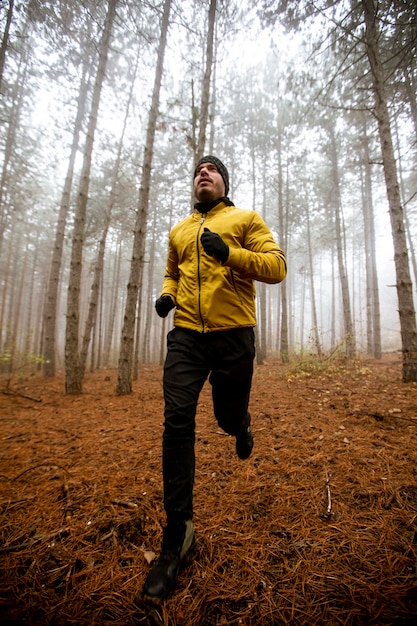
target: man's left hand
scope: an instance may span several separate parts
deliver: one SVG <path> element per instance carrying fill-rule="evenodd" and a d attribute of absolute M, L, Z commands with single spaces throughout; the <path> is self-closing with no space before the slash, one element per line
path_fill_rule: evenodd
<path fill-rule="evenodd" d="M 211 231 L 207 228 L 204 228 L 204 231 L 201 237 L 201 243 L 205 252 L 210 256 L 213 256 L 217 259 L 223 264 L 227 261 L 229 254 L 229 249 L 228 245 L 224 242 L 220 235 Z"/>

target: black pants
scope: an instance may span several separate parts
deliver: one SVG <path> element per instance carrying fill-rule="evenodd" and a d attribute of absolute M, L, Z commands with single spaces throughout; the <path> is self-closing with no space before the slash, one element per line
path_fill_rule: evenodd
<path fill-rule="evenodd" d="M 201 333 L 176 327 L 168 333 L 167 342 L 168 350 L 164 368 L 164 379 L 165 417 L 163 441 L 163 462 L 164 506 L 168 519 L 191 519 L 193 512 L 193 502 L 192 498 L 195 472 L 195 418 L 198 399 L 202 388 L 208 377 L 212 388 L 214 414 L 220 427 L 227 433 L 235 436 L 246 430 L 250 423 L 248 408 L 253 371 L 253 364 L 255 353 L 254 332 L 252 328 L 242 328 L 219 332 Z"/>

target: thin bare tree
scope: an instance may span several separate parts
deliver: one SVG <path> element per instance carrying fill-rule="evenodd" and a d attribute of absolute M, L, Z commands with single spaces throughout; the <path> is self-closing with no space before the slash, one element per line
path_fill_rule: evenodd
<path fill-rule="evenodd" d="M 74 395 L 82 393 L 82 370 L 79 349 L 80 298 L 83 248 L 84 244 L 86 214 L 94 140 L 101 94 L 110 44 L 111 33 L 116 11 L 117 0 L 109 0 L 105 24 L 99 47 L 99 62 L 94 86 L 82 166 L 73 231 L 67 306 L 67 319 L 65 339 L 65 393 Z"/>
<path fill-rule="evenodd" d="M 210 0 L 208 20 L 208 27 L 206 51 L 205 64 L 205 69 L 202 86 L 201 103 L 199 119 L 199 131 L 197 147 L 195 158 L 195 164 L 203 155 L 205 150 L 210 96 L 210 86 L 213 63 L 214 43 L 214 37 L 217 0 Z"/>
<path fill-rule="evenodd" d="M 104 210 L 104 223 L 99 243 L 96 261 L 93 273 L 93 278 L 91 286 L 88 312 L 84 330 L 80 359 L 82 375 L 84 375 L 88 352 L 90 344 L 92 332 L 95 326 L 96 322 L 98 303 L 99 299 L 100 287 L 102 280 L 107 237 L 111 222 L 111 217 L 116 200 L 117 186 L 124 142 L 135 85 L 135 81 L 139 62 L 139 51 L 137 52 L 136 61 L 126 105 L 123 125 L 118 144 L 117 153 L 112 172 L 111 179 L 109 199 L 107 205 Z"/>
<path fill-rule="evenodd" d="M 366 300 L 367 322 L 367 353 L 378 359 L 382 357 L 381 341 L 380 305 L 378 283 L 376 253 L 376 243 L 375 224 L 372 187 L 371 160 L 370 153 L 369 140 L 365 116 L 362 114 L 362 136 L 361 140 L 363 157 L 362 158 L 362 174 L 363 178 L 362 185 L 362 207 L 364 218 L 365 267 L 366 271 Z"/>
<path fill-rule="evenodd" d="M 346 355 L 350 358 L 354 358 L 356 351 L 356 344 L 350 297 L 348 276 L 346 268 L 346 262 L 344 253 L 342 213 L 339 169 L 338 160 L 338 151 L 334 124 L 334 120 L 330 120 L 327 126 L 330 142 L 329 141 L 331 176 L 331 191 L 332 203 L 335 219 L 335 235 L 339 276 L 341 288 L 343 311 L 345 340 L 346 346 Z"/>
<path fill-rule="evenodd" d="M 9 5 L 7 13 L 6 22 L 0 48 L 0 91 L 1 93 L 2 81 L 6 55 L 10 33 L 10 28 L 13 15 L 14 4 L 14 0 L 9 0 Z"/>
<path fill-rule="evenodd" d="M 59 286 L 63 254 L 65 233 L 70 204 L 70 197 L 74 173 L 75 162 L 78 149 L 82 124 L 84 117 L 88 88 L 86 76 L 88 63 L 84 61 L 77 104 L 77 108 L 69 160 L 61 198 L 55 235 L 52 253 L 44 310 L 43 345 L 43 372 L 46 377 L 54 377 L 56 372 L 56 332 Z"/>
<path fill-rule="evenodd" d="M 313 248 L 312 243 L 310 217 L 310 213 L 309 200 L 307 196 L 305 204 L 306 210 L 307 245 L 308 263 L 308 272 L 310 280 L 310 295 L 311 303 L 312 329 L 312 335 L 314 338 L 314 343 L 316 347 L 318 357 L 321 358 L 323 354 L 320 339 L 319 327 L 317 311 L 314 275 Z"/>
<path fill-rule="evenodd" d="M 362 0 L 362 6 L 364 11 L 366 28 L 366 49 L 371 69 L 374 93 L 374 109 L 378 124 L 380 142 L 384 173 L 389 209 L 394 250 L 394 259 L 396 274 L 396 286 L 398 299 L 403 358 L 402 378 L 404 382 L 417 382 L 417 333 L 416 318 L 413 301 L 412 286 L 409 263 L 403 209 L 401 202 L 398 179 L 387 100 L 384 74 L 379 47 L 379 35 L 377 25 L 377 9 L 374 0 Z"/>
<path fill-rule="evenodd" d="M 127 287 L 127 295 L 122 332 L 118 369 L 118 377 L 116 391 L 117 395 L 126 395 L 132 392 L 132 377 L 135 322 L 138 296 L 141 286 L 147 224 L 151 175 L 155 138 L 165 53 L 171 5 L 171 0 L 165 0 L 162 20 L 151 105 L 149 112 L 145 146 L 144 147 L 143 161 L 138 206 L 135 223 L 132 255 L 129 280 Z"/>

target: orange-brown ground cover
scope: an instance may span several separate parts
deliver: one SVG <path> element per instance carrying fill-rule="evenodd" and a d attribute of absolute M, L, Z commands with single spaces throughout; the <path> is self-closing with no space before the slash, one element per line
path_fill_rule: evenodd
<path fill-rule="evenodd" d="M 308 376 L 274 360 L 256 368 L 251 403 L 256 446 L 250 460 L 241 462 L 235 455 L 233 439 L 220 431 L 213 419 L 209 385 L 204 388 L 198 412 L 195 500 L 195 526 L 199 544 L 197 556 L 180 576 L 176 592 L 156 610 L 143 605 L 137 598 L 152 557 L 159 548 L 163 520 L 161 470 L 162 405 L 161 367 L 144 367 L 130 397 L 115 396 L 115 372 L 97 372 L 87 377 L 83 396 L 64 396 L 62 379 L 34 379 L 14 385 L 14 390 L 26 396 L 0 394 L 0 522 L 1 526 L 0 623 L 18 625 L 140 624 L 203 625 L 361 625 L 416 624 L 417 607 L 417 384 L 402 384 L 400 355 L 387 355 L 380 361 L 361 360 L 349 365 L 339 362 L 312 370 Z"/>

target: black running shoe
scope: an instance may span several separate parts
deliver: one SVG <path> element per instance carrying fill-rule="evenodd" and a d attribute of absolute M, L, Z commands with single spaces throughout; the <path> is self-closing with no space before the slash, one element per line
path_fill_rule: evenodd
<path fill-rule="evenodd" d="M 249 426 L 243 433 L 236 436 L 236 451 L 238 456 L 242 461 L 250 457 L 253 448 L 254 442 L 252 432 Z"/>
<path fill-rule="evenodd" d="M 142 598 L 146 601 L 159 602 L 166 598 L 176 585 L 177 579 L 180 572 L 188 560 L 194 553 L 196 549 L 196 541 L 192 521 L 190 520 L 180 523 L 168 523 L 164 531 L 161 553 L 149 572 L 143 587 Z"/>

